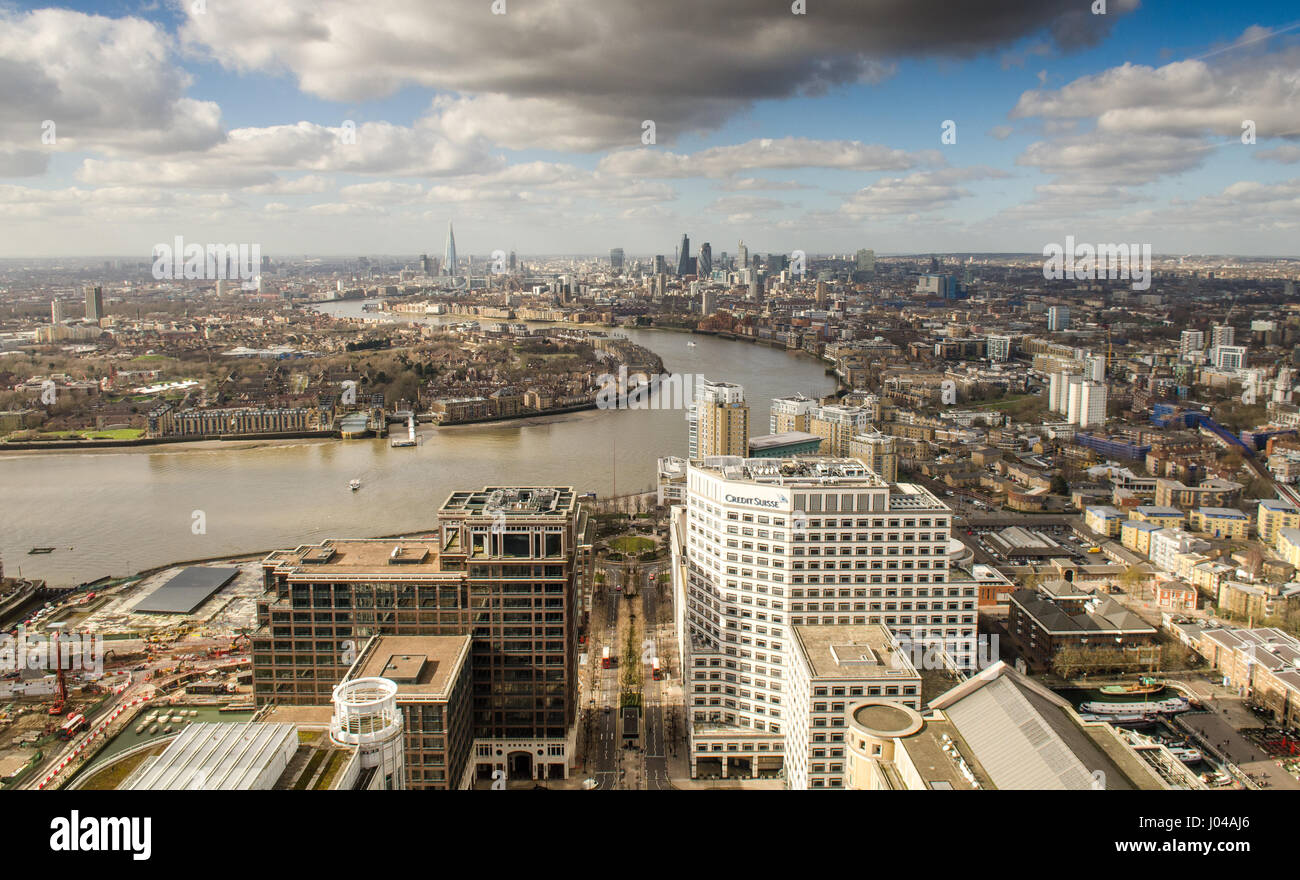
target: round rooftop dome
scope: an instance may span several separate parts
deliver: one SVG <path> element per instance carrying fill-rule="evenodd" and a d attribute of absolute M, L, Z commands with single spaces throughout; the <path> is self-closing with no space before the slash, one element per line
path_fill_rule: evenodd
<path fill-rule="evenodd" d="M 923 720 L 920 714 L 909 707 L 885 700 L 873 700 L 857 704 L 851 709 L 849 721 L 852 727 L 869 736 L 881 738 L 907 737 L 919 731 L 923 725 Z"/>

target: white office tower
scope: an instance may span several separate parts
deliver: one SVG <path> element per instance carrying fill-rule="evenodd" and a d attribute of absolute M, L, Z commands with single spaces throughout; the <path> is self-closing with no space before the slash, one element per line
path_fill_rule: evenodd
<path fill-rule="evenodd" d="M 671 533 L 673 592 L 684 600 L 674 603 L 682 669 L 692 776 L 721 773 L 753 775 L 776 772 L 783 767 L 785 734 L 803 711 L 792 704 L 794 626 L 885 626 L 901 641 L 951 640 L 959 644 L 950 656 L 965 669 L 974 665 L 978 585 L 973 578 L 949 581 L 950 510 L 922 486 L 887 483 L 855 459 L 811 456 L 788 459 L 749 459 L 721 455 L 688 464 L 683 506 L 673 507 Z"/>
<path fill-rule="evenodd" d="M 1085 376 L 1092 381 L 1104 381 L 1106 377 L 1106 360 L 1104 356 L 1096 355 L 1089 355 L 1086 360 Z"/>
<path fill-rule="evenodd" d="M 1054 372 L 1049 375 L 1049 411 L 1064 414 L 1068 411 L 1068 393 L 1070 374 L 1062 372 Z"/>
<path fill-rule="evenodd" d="M 334 712 L 330 726 L 330 738 L 338 744 L 357 748 L 363 773 L 372 768 L 383 780 L 382 789 L 405 790 L 403 716 L 396 703 L 397 684 L 384 678 L 368 677 L 344 682 L 333 689 Z"/>
<path fill-rule="evenodd" d="M 51 323 L 57 325 L 63 322 L 63 312 L 62 303 L 57 300 L 52 300 L 50 304 L 51 314 Z"/>
<path fill-rule="evenodd" d="M 1106 383 L 1086 380 L 1078 376 L 1069 376 L 1067 421 L 1082 428 L 1096 427 L 1104 424 L 1106 416 L 1107 388 Z"/>
<path fill-rule="evenodd" d="M 1195 330 L 1183 330 L 1180 335 L 1180 344 L 1179 351 L 1181 359 L 1199 359 L 1205 347 L 1205 335 L 1203 331 Z"/>

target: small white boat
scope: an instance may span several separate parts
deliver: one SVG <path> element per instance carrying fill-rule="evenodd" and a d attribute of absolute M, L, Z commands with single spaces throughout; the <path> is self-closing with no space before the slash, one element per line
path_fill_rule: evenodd
<path fill-rule="evenodd" d="M 1169 751 L 1184 764 L 1195 764 L 1203 761 L 1203 755 L 1201 751 L 1193 748 L 1179 747 L 1169 747 Z"/>
<path fill-rule="evenodd" d="M 688 347 L 696 347 L 697 345 L 698 344 L 693 341 L 689 341 L 686 343 Z"/>
<path fill-rule="evenodd" d="M 349 486 L 352 491 L 358 491 L 361 486 L 361 481 L 358 479 L 354 479 L 349 482 Z"/>

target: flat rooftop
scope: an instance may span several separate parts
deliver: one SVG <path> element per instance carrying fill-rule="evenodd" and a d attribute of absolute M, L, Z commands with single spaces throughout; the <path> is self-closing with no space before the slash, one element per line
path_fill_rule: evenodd
<path fill-rule="evenodd" d="M 193 566 L 186 568 L 135 605 L 132 609 L 133 613 L 189 614 L 194 611 L 216 592 L 235 578 L 241 572 L 238 568 Z"/>
<path fill-rule="evenodd" d="M 395 574 L 409 573 L 424 574 L 442 571 L 437 540 L 379 539 L 329 539 L 318 545 L 302 545 L 292 550 L 275 551 L 264 560 L 264 565 L 273 564 L 302 569 L 305 575 L 319 569 L 334 572 L 358 572 L 383 571 Z"/>
<path fill-rule="evenodd" d="M 467 658 L 472 637 L 466 636 L 381 636 L 368 644 L 349 675 L 349 679 L 369 677 L 385 678 L 397 685 L 399 698 L 405 695 L 437 699 L 446 699 Z"/>
<path fill-rule="evenodd" d="M 823 438 L 818 435 L 800 431 L 789 431 L 773 434 L 762 435 L 749 438 L 748 443 L 751 450 L 762 450 L 779 448 L 784 446 L 816 442 L 820 443 Z"/>
<path fill-rule="evenodd" d="M 885 627 L 877 624 L 860 625 L 799 625 L 792 628 L 798 648 L 806 659 L 814 678 L 855 679 L 876 679 L 882 676 L 917 677 L 917 673 L 906 654 L 900 650 Z"/>
<path fill-rule="evenodd" d="M 487 487 L 480 491 L 454 491 L 440 509 L 440 513 L 451 513 L 462 512 L 471 514 L 494 515 L 499 512 L 509 516 L 568 515 L 576 509 L 576 499 L 573 487 Z"/>

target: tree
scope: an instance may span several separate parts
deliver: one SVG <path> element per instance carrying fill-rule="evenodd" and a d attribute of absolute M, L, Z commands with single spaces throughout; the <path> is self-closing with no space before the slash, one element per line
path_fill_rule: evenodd
<path fill-rule="evenodd" d="M 1051 481 L 1050 492 L 1055 495 L 1068 495 L 1070 490 L 1069 482 L 1062 476 L 1058 474 L 1054 476 Z"/>

